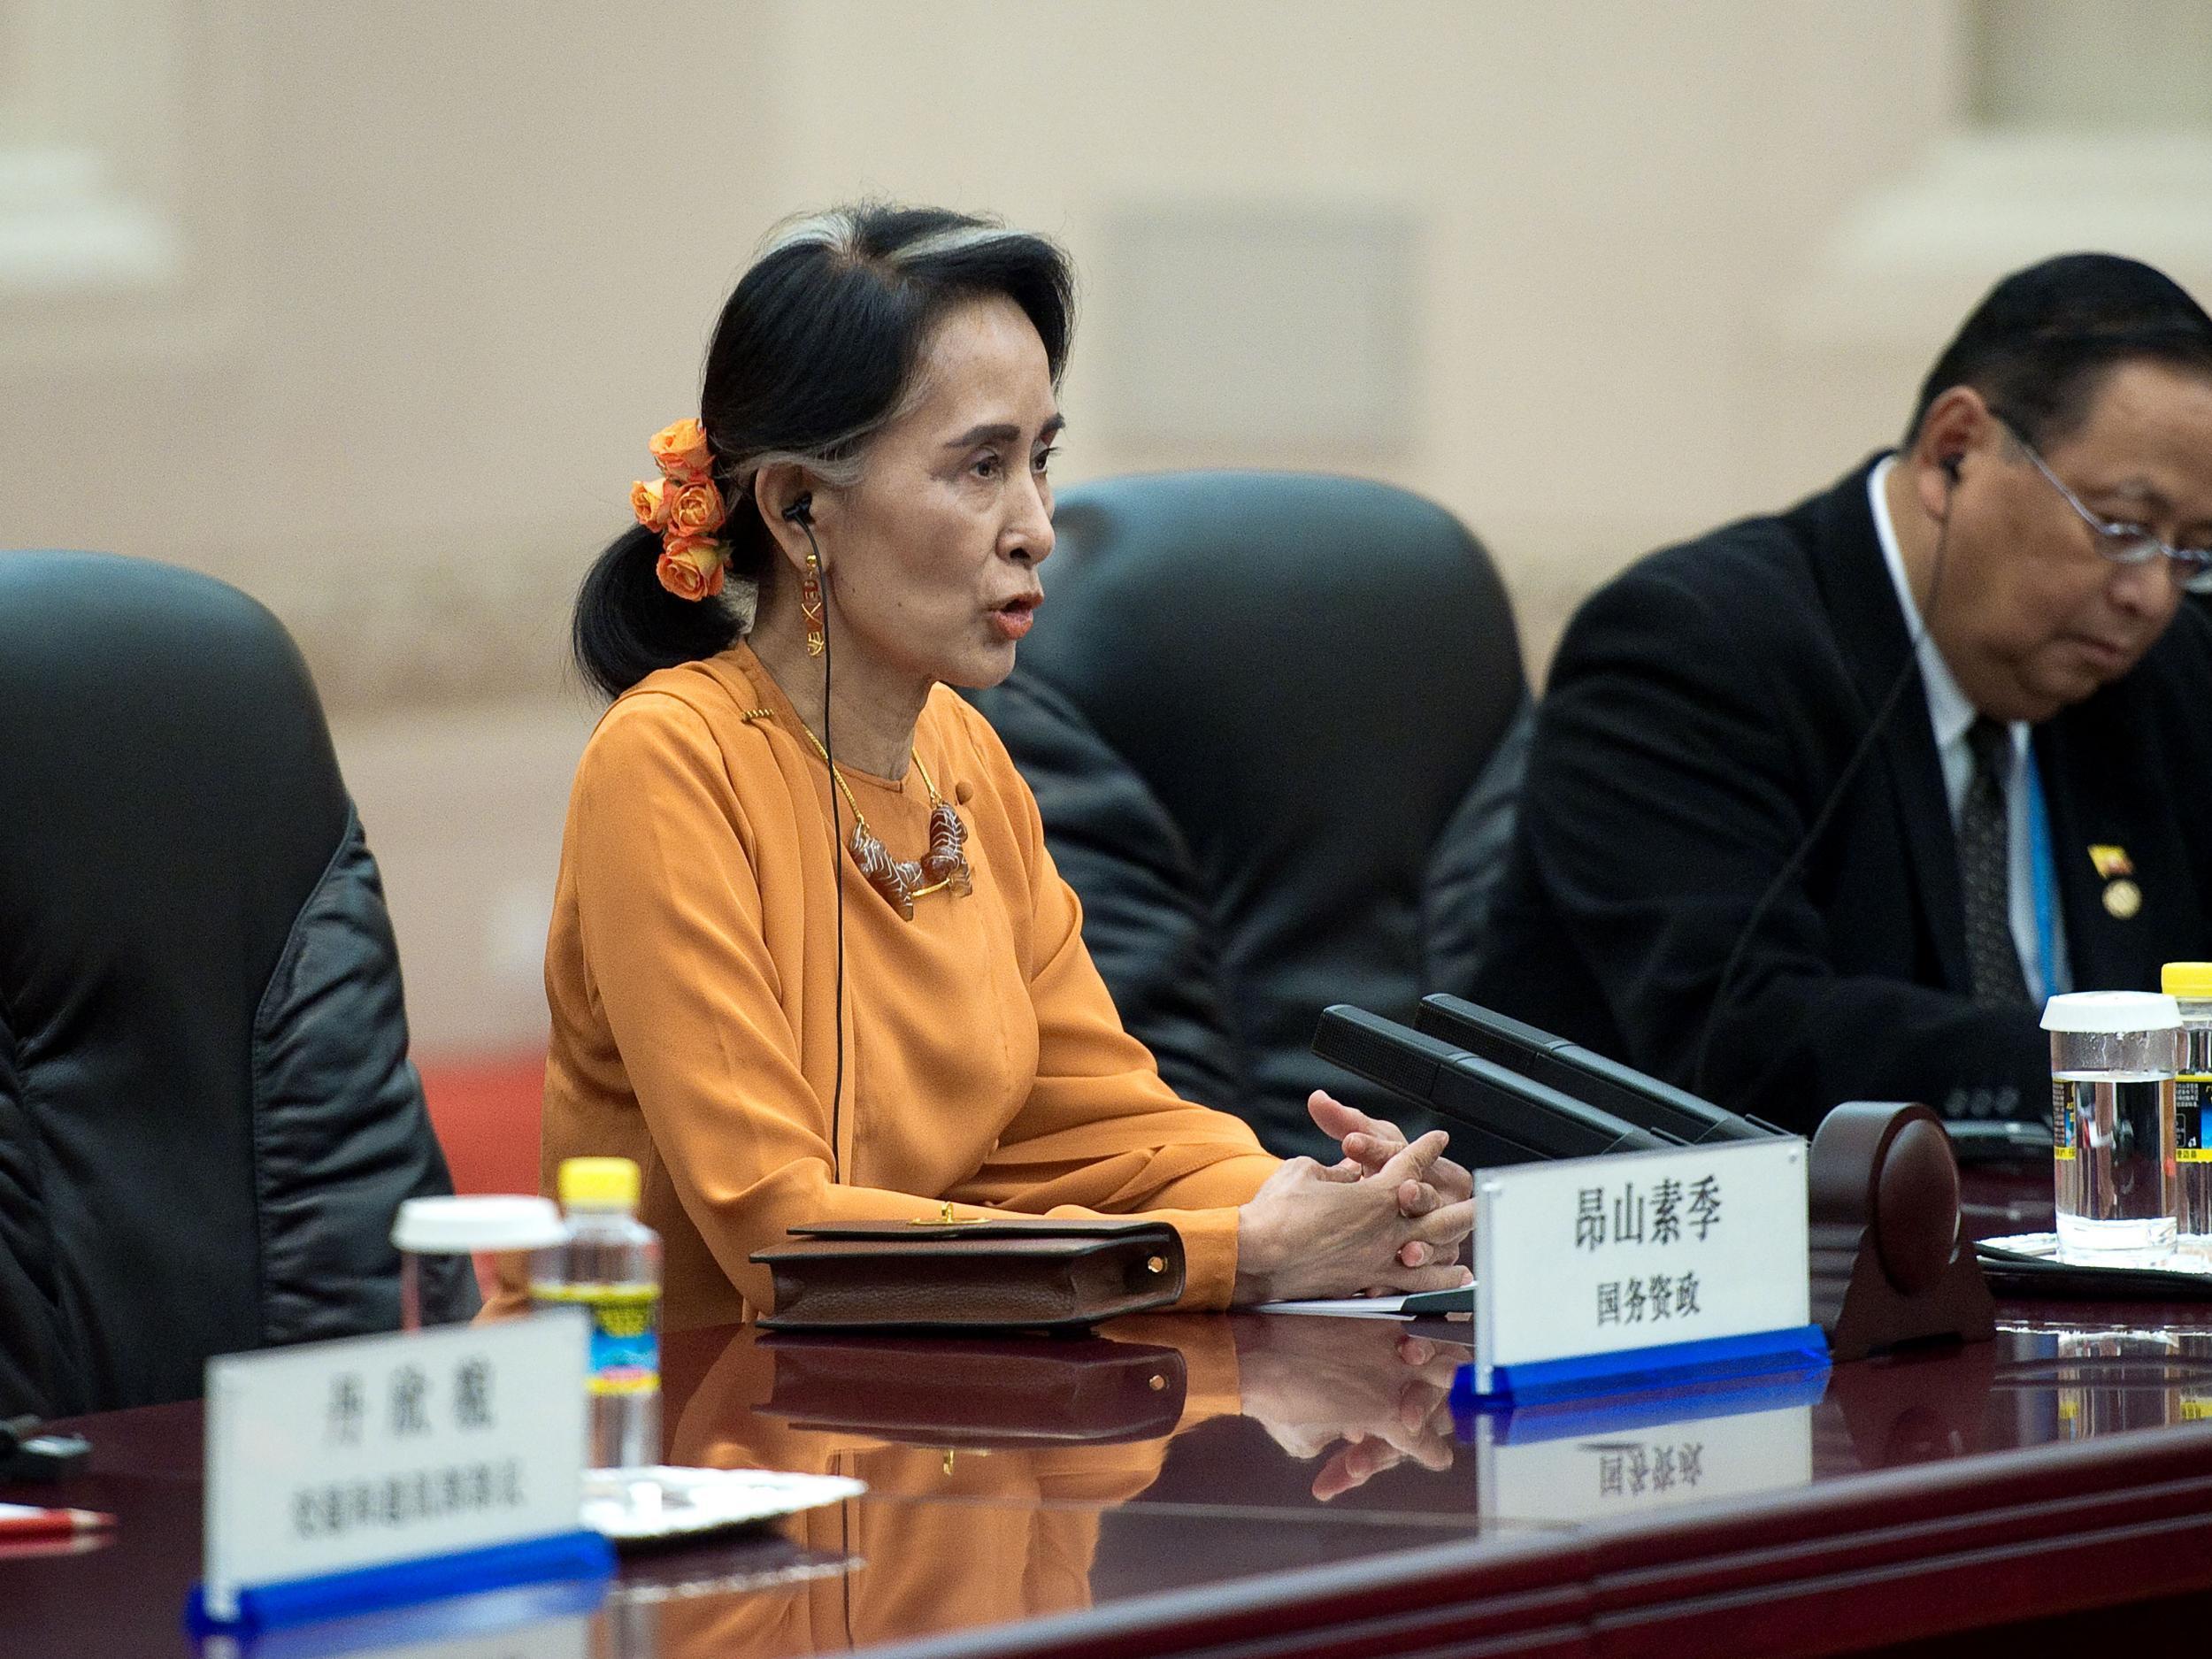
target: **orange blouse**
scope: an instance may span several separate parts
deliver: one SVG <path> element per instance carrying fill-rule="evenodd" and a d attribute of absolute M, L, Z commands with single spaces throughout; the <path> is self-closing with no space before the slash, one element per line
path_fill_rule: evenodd
<path fill-rule="evenodd" d="M 1174 1225 L 1187 1247 L 1186 1309 L 1226 1306 L 1236 1269 L 1236 1210 L 1278 1166 L 1241 1120 L 1179 1100 L 1119 1020 L 1079 935 L 1080 907 L 1047 853 L 1034 800 L 987 722 L 947 687 L 934 689 L 918 724 L 914 748 L 965 824 L 973 894 L 923 895 L 905 922 L 831 841 L 831 780 L 789 702 L 742 643 L 718 657 L 653 673 L 614 703 L 586 747 L 572 791 L 547 953 L 551 1030 L 541 1158 L 548 1192 L 561 1159 L 587 1153 L 632 1156 L 644 1174 L 641 1212 L 666 1246 L 664 1322 L 672 1330 L 730 1321 L 771 1307 L 770 1274 L 747 1259 L 801 1223 L 913 1217 L 941 1199 L 964 1213 L 1141 1215 Z M 915 767 L 898 783 L 841 767 L 872 829 L 896 857 L 917 858 L 926 844 L 929 802 Z M 835 880 L 843 882 L 845 979 L 842 1106 L 831 1110 L 839 1050 Z"/>
<path fill-rule="evenodd" d="M 1041 1446 L 992 1445 L 987 1420 L 971 1425 L 985 1437 L 979 1454 L 901 1441 L 862 1429 L 812 1427 L 787 1414 L 810 1403 L 803 1387 L 790 1402 L 776 1398 L 778 1356 L 740 1332 L 692 1393 L 671 1396 L 671 1461 L 686 1466 L 764 1469 L 857 1477 L 872 1495 L 807 1511 L 780 1523 L 778 1530 L 800 1548 L 845 1562 L 845 1571 L 726 1594 L 685 1594 L 657 1607 L 659 1651 L 728 1659 L 838 1651 L 1087 1609 L 1102 1515 L 1154 1485 L 1173 1437 L 1240 1408 L 1237 1353 L 1225 1318 L 1136 1318 L 1113 1321 L 1103 1341 L 1158 1346 L 1180 1353 L 1186 1385 L 1184 1414 L 1168 1437 Z M 887 1387 L 895 1387 L 893 1349 L 878 1355 Z"/>

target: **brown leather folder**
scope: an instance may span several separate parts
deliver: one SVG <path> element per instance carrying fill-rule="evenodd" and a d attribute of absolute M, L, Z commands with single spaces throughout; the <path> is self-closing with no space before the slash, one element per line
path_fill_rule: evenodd
<path fill-rule="evenodd" d="M 974 1222 L 941 1221 L 825 1225 L 791 1228 L 796 1244 L 752 1255 L 773 1274 L 775 1312 L 757 1321 L 770 1330 L 1074 1331 L 1120 1316 L 1164 1307 L 1181 1295 L 1186 1277 L 1180 1237 L 1167 1224 L 1009 1217 Z"/>
<path fill-rule="evenodd" d="M 1187 1395 L 1187 1363 L 1176 1348 L 1097 1338 L 1048 1339 L 1018 1336 L 954 1340 L 905 1337 L 780 1333 L 764 1339 L 774 1356 L 773 1393 L 759 1411 L 806 1429 L 861 1432 L 910 1445 L 999 1449 L 1147 1440 L 1171 1435 L 1180 1420 Z"/>

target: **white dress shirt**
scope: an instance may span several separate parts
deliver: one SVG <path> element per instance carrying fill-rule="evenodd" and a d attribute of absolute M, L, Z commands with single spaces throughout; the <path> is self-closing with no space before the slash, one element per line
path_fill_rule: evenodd
<path fill-rule="evenodd" d="M 1868 488 L 1877 535 L 1909 633 L 1915 642 L 1928 710 L 1955 829 L 1974 768 L 1967 734 L 1978 716 L 1932 636 L 1925 630 L 1912 593 L 1886 501 L 1886 482 L 1896 463 L 1893 456 L 1881 459 L 1870 474 Z M 2029 793 L 2025 786 L 2032 728 L 2025 721 L 2009 723 L 2012 757 L 2004 785 L 2008 810 L 2008 909 L 2010 926 L 2031 995 L 2039 1001 L 2068 987 L 2063 925 L 2054 897 L 2051 921 L 2055 963 L 2043 964 L 2036 914 Z"/>

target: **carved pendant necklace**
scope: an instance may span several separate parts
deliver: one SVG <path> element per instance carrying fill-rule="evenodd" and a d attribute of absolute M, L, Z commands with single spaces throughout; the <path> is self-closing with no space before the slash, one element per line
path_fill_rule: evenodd
<path fill-rule="evenodd" d="M 855 822 L 848 849 L 864 879 L 908 921 L 912 921 L 914 900 L 946 889 L 961 897 L 972 893 L 972 875 L 964 853 L 965 828 L 953 806 L 942 799 L 918 751 L 909 751 L 931 803 L 928 849 L 919 860 L 895 861 L 871 828 L 850 788 L 819 740 L 801 723 L 809 741 L 825 763 Z"/>

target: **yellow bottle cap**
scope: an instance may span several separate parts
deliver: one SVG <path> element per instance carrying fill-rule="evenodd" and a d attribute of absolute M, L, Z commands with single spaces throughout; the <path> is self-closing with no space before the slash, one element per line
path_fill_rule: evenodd
<path fill-rule="evenodd" d="M 638 1164 L 626 1157 L 592 1156 L 565 1159 L 558 1171 L 557 1193 L 563 1207 L 597 1210 L 634 1210 L 639 1201 L 641 1180 Z"/>
<path fill-rule="evenodd" d="M 2163 964 L 2162 974 L 2162 989 L 2167 995 L 2194 999 L 2212 997 L 2212 962 L 2173 962 Z"/>

